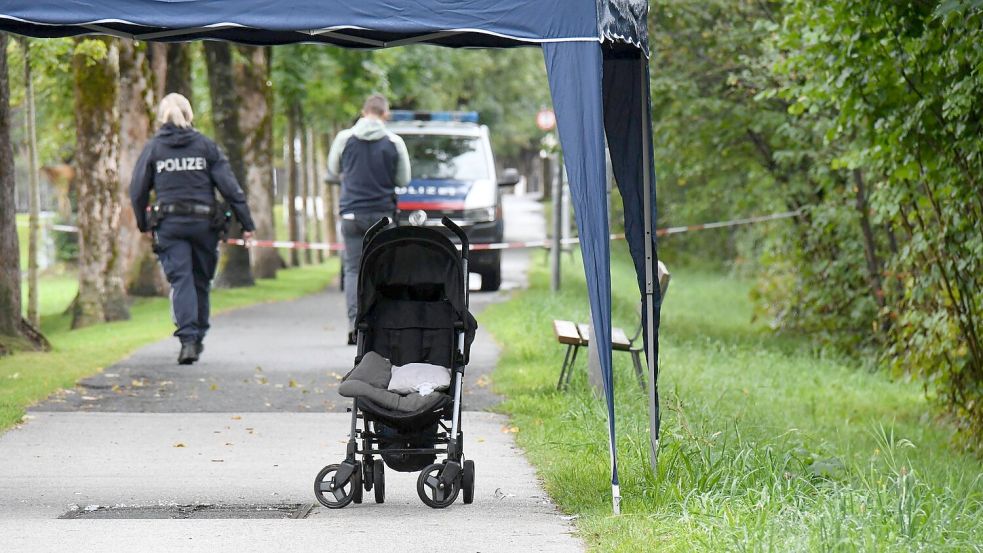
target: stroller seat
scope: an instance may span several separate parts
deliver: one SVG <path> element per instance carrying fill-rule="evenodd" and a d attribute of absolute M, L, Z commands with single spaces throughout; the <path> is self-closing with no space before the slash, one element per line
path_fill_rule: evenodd
<path fill-rule="evenodd" d="M 452 396 L 438 391 L 432 393 L 439 397 L 433 405 L 414 412 L 398 411 L 386 408 L 365 397 L 360 397 L 355 400 L 357 408 L 374 419 L 394 428 L 406 431 L 412 431 L 431 426 L 440 419 L 446 416 L 447 409 L 453 402 Z"/>

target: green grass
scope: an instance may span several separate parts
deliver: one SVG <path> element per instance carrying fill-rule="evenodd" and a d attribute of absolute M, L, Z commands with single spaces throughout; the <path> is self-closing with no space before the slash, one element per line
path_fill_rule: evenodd
<path fill-rule="evenodd" d="M 564 511 L 576 515 L 580 534 L 594 551 L 942 551 L 980 551 L 983 547 L 983 468 L 979 460 L 950 446 L 951 429 L 936 420 L 919 384 L 889 381 L 884 375 L 865 372 L 847 360 L 821 355 L 804 339 L 774 336 L 767 328 L 750 323 L 749 282 L 710 272 L 675 270 L 663 313 L 661 335 L 662 443 L 657 477 L 648 472 L 647 399 L 633 382 L 628 356 L 615 353 L 615 368 L 622 504 L 622 516 L 612 516 L 604 403 L 588 391 L 582 354 L 570 393 L 553 391 L 564 351 L 553 339 L 549 321 L 554 318 L 587 321 L 586 294 L 580 265 L 567 262 L 562 293 L 549 294 L 547 265 L 533 262 L 530 289 L 482 313 L 481 322 L 506 348 L 493 378 L 495 389 L 508 397 L 502 408 L 513 417 L 519 442 L 537 468 L 550 494 Z M 637 290 L 628 256 L 618 251 L 613 262 L 614 324 L 632 330 L 637 324 Z"/>
<path fill-rule="evenodd" d="M 25 408 L 59 389 L 73 386 L 77 380 L 95 373 L 127 356 L 143 345 L 166 338 L 173 330 L 167 298 L 136 299 L 131 308 L 131 320 L 101 325 L 70 331 L 70 317 L 61 310 L 48 313 L 42 320 L 42 330 L 53 345 L 53 351 L 45 353 L 22 353 L 0 359 L 0 432 L 21 420 Z M 279 271 L 276 279 L 258 281 L 255 287 L 217 290 L 212 294 L 212 310 L 217 313 L 258 303 L 288 300 L 321 290 L 337 275 L 338 263 L 334 258 L 325 264 Z"/>
<path fill-rule="evenodd" d="M 73 300 L 78 291 L 77 276 L 74 271 L 59 263 L 42 271 L 39 277 L 39 312 L 42 317 L 56 315 L 63 312 Z M 17 214 L 16 221 L 20 254 L 20 263 L 22 278 L 22 305 L 26 315 L 28 290 L 27 282 L 28 244 L 28 230 L 29 220 L 27 214 Z"/>

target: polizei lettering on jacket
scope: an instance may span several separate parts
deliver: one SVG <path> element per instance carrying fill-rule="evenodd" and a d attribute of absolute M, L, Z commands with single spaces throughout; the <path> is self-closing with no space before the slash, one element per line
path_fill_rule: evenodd
<path fill-rule="evenodd" d="M 179 157 L 177 158 L 169 158 L 156 161 L 156 171 L 158 174 L 162 172 L 206 170 L 206 159 L 203 157 Z"/>

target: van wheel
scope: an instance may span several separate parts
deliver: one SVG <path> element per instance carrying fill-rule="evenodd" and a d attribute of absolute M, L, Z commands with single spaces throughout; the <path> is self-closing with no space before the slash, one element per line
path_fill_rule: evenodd
<path fill-rule="evenodd" d="M 481 273 L 482 280 L 481 285 L 481 291 L 498 291 L 501 285 L 501 266 L 487 272 Z"/>

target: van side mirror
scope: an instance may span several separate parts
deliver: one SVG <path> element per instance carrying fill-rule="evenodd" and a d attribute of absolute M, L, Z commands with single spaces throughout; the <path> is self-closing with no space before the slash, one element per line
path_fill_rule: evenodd
<path fill-rule="evenodd" d="M 518 170 L 514 168 L 508 168 L 503 171 L 498 180 L 498 185 L 501 187 L 514 187 L 520 182 L 521 176 Z"/>

